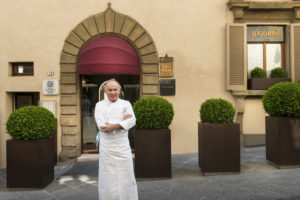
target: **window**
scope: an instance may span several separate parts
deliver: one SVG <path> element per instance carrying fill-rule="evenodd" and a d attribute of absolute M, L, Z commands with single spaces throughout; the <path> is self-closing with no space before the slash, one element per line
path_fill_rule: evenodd
<path fill-rule="evenodd" d="M 39 93 L 37 92 L 27 92 L 23 93 L 14 93 L 14 109 L 17 109 L 25 106 L 32 105 L 38 105 L 39 97 Z"/>
<path fill-rule="evenodd" d="M 265 27 L 265 31 L 257 29 L 257 31 L 249 28 L 255 25 L 249 25 L 242 23 L 226 24 L 226 71 L 226 89 L 233 91 L 247 91 L 248 87 L 247 83 L 251 68 L 255 66 L 259 66 L 267 71 L 271 69 L 275 66 L 280 66 L 286 70 L 287 78 L 290 78 L 294 82 L 300 81 L 300 33 L 300 25 L 296 23 L 289 25 L 277 25 L 265 26 Z M 256 25 L 256 27 L 264 27 L 261 25 Z M 264 53 L 264 48 L 265 50 L 265 56 Z"/>
<path fill-rule="evenodd" d="M 284 44 L 280 43 L 260 43 L 254 44 L 248 43 L 248 78 L 250 78 L 250 74 L 252 69 L 256 67 L 260 67 L 263 68 L 266 73 L 266 77 L 270 77 L 270 71 L 274 68 L 278 67 L 282 67 L 285 68 L 283 55 L 284 55 Z"/>
<path fill-rule="evenodd" d="M 260 67 L 260 68 L 264 69 L 265 73 L 266 73 L 266 77 L 270 77 L 270 73 L 273 68 L 280 67 L 285 68 L 285 56 L 284 58 L 285 53 L 284 32 L 284 26 L 248 26 L 247 29 L 248 51 L 248 78 L 250 78 L 251 70 L 256 67 Z"/>
<path fill-rule="evenodd" d="M 12 65 L 12 75 L 15 76 L 30 76 L 34 75 L 34 66 L 33 62 L 13 62 Z"/>

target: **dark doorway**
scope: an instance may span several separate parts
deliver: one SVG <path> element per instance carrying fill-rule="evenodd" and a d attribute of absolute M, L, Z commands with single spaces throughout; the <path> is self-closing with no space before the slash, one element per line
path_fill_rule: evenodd
<path fill-rule="evenodd" d="M 97 153 L 96 146 L 96 136 L 98 131 L 94 117 L 94 111 L 96 103 L 104 98 L 105 98 L 104 91 L 100 88 L 103 83 L 108 80 L 113 78 L 117 80 L 120 84 L 122 88 L 121 91 L 120 98 L 130 101 L 132 104 L 139 99 L 139 90 L 140 75 L 81 75 L 81 79 L 82 109 L 82 153 Z M 132 131 L 129 131 L 129 138 L 132 149 L 134 145 Z"/>
<path fill-rule="evenodd" d="M 14 109 L 17 109 L 26 106 L 33 105 L 38 106 L 39 96 L 39 92 L 17 92 L 12 94 L 14 94 Z"/>

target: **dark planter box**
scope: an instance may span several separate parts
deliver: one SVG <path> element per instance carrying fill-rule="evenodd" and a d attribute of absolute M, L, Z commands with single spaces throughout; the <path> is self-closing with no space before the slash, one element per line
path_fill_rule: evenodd
<path fill-rule="evenodd" d="M 282 82 L 289 82 L 292 80 L 289 78 L 250 78 L 252 79 L 248 79 L 248 89 L 251 90 L 266 90 L 271 86 L 277 83 Z"/>
<path fill-rule="evenodd" d="M 11 139 L 6 141 L 7 165 L 7 187 L 12 188 L 42 188 L 51 183 L 54 178 L 54 167 L 56 163 L 56 150 L 54 150 L 55 145 L 55 141 L 56 135 L 54 134 L 49 137 L 45 139 L 37 140 L 22 141 L 18 140 Z"/>
<path fill-rule="evenodd" d="M 170 133 L 171 133 L 169 129 L 158 129 L 148 130 L 134 129 L 135 151 L 135 176 L 138 178 L 167 178 L 171 177 L 171 137 Z"/>
<path fill-rule="evenodd" d="M 271 162 L 274 163 L 279 167 L 296 165 L 300 165 L 300 118 L 284 117 L 266 117 L 266 159 Z"/>
<path fill-rule="evenodd" d="M 53 144 L 54 148 L 53 161 L 53 163 L 54 167 L 57 163 L 57 159 L 58 161 L 57 156 L 57 130 L 56 128 L 53 134 L 53 138 L 54 146 Z"/>
<path fill-rule="evenodd" d="M 207 173 L 215 173 L 240 172 L 240 125 L 236 123 L 227 124 L 207 123 L 198 123 L 198 137 L 199 165 L 204 175 Z"/>

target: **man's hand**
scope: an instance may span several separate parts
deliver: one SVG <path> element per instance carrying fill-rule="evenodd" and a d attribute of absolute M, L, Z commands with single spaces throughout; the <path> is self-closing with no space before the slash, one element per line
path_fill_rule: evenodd
<path fill-rule="evenodd" d="M 101 131 L 107 133 L 111 132 L 118 129 L 121 129 L 121 126 L 118 124 L 111 124 L 107 122 L 106 123 L 105 122 L 106 126 L 100 126 Z"/>
<path fill-rule="evenodd" d="M 105 126 L 100 126 L 100 130 L 103 132 L 104 132 L 108 133 L 118 129 L 122 129 L 122 127 L 118 124 L 111 124 L 107 122 L 105 122 Z M 132 117 L 132 115 L 130 114 L 128 114 L 124 116 L 122 120 L 122 121 L 125 120 L 126 120 Z"/>
<path fill-rule="evenodd" d="M 126 114 L 122 120 L 123 121 L 128 119 L 132 117 L 132 115 L 131 114 L 127 114 L 127 116 Z"/>

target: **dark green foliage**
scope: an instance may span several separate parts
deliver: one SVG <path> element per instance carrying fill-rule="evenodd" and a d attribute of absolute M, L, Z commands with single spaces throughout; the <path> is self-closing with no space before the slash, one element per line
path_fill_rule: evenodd
<path fill-rule="evenodd" d="M 133 106 L 134 111 L 136 118 L 136 127 L 139 129 L 157 129 L 168 128 L 168 127 L 171 123 L 173 119 L 174 114 L 173 105 L 168 101 L 167 100 L 160 97 L 152 96 L 154 97 L 148 97 L 139 99 Z"/>
<path fill-rule="evenodd" d="M 263 69 L 259 67 L 254 67 L 256 68 L 252 69 L 251 74 L 251 78 L 264 78 L 265 77 L 265 73 Z"/>
<path fill-rule="evenodd" d="M 286 73 L 284 69 L 285 68 L 278 67 L 273 69 L 272 68 L 270 75 L 271 78 L 279 78 L 286 77 Z"/>
<path fill-rule="evenodd" d="M 279 117 L 299 117 L 300 115 L 300 87 L 299 83 L 287 82 L 281 82 L 276 84 L 269 88 L 262 98 L 263 104 L 265 110 L 270 116 Z"/>
<path fill-rule="evenodd" d="M 207 100 L 203 103 L 202 104 L 200 110 L 200 117 L 202 122 L 205 123 L 233 123 L 233 121 L 235 113 L 235 109 L 231 103 L 230 102 L 220 98 L 216 99 L 212 98 Z"/>
<path fill-rule="evenodd" d="M 19 140 L 36 140 L 46 138 L 53 133 L 56 128 L 56 120 L 54 116 L 50 111 L 45 108 L 36 106 L 25 106 L 12 112 L 9 117 L 6 123 L 6 127 L 7 131 L 14 139 Z"/>

